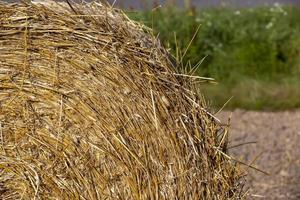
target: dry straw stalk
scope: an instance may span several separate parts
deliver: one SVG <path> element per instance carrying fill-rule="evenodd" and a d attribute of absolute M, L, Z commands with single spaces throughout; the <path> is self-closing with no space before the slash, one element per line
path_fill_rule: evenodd
<path fill-rule="evenodd" d="M 8 4 L 0 1 L 0 195 L 0 199 L 186 199 L 236 199 L 240 197 L 241 188 L 239 184 L 240 174 L 236 165 L 227 154 L 227 131 L 218 124 L 213 116 L 209 113 L 200 94 L 195 88 L 192 77 L 179 76 L 168 59 L 168 54 L 147 28 L 128 19 L 121 11 L 100 3 L 71 4 L 73 5 L 50 3 L 46 5 L 29 3 Z"/>

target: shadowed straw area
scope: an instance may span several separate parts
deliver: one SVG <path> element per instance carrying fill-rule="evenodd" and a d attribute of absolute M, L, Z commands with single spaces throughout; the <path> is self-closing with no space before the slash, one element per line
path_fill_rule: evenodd
<path fill-rule="evenodd" d="M 98 3 L 68 5 L 64 4 L 46 5 L 28 3 L 10 4 L 2 2 L 0 6 L 0 167 L 0 199 L 201 199 L 235 199 L 241 197 L 240 173 L 237 165 L 227 154 L 227 132 L 207 110 L 205 103 L 191 78 L 179 75 L 168 59 L 168 54 L 160 45 L 149 29 L 129 20 L 120 10 Z"/>

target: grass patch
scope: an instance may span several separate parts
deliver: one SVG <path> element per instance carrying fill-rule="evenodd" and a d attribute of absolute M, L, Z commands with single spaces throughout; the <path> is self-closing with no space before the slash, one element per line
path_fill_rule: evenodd
<path fill-rule="evenodd" d="M 166 47 L 170 48 L 172 53 L 180 58 L 185 50 L 199 25 L 200 29 L 183 59 L 184 64 L 190 62 L 192 67 L 200 60 L 206 57 L 196 72 L 197 75 L 215 78 L 220 83 L 216 85 L 205 85 L 201 88 L 207 97 L 212 100 L 212 104 L 218 107 L 222 106 L 230 97 L 234 96 L 227 108 L 263 109 L 274 110 L 300 108 L 300 102 L 300 63 L 300 9 L 295 7 L 277 6 L 271 7 L 263 7 L 240 9 L 226 8 L 210 8 L 202 10 L 182 10 L 172 7 L 168 7 L 152 11 L 147 11 L 130 14 L 132 18 L 154 28 Z"/>
<path fill-rule="evenodd" d="M 238 84 L 234 84 L 230 85 L 221 83 L 216 86 L 214 85 L 208 85 L 202 88 L 203 93 L 208 95 L 206 95 L 212 107 L 218 108 L 222 106 L 231 96 L 233 97 L 226 107 L 228 109 L 241 108 L 255 110 L 287 110 L 300 107 L 300 103 L 299 99 L 300 95 L 299 84 L 299 80 L 292 80 L 288 79 L 281 81 L 280 84 L 272 82 L 266 82 L 259 80 L 247 78 Z"/>

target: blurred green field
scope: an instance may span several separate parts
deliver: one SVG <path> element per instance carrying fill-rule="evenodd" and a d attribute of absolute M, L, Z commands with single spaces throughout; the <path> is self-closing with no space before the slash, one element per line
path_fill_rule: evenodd
<path fill-rule="evenodd" d="M 204 60 L 194 73 L 197 75 L 215 78 L 219 84 L 202 84 L 201 89 L 206 97 L 216 109 L 221 107 L 229 98 L 233 97 L 226 106 L 227 109 L 240 108 L 258 110 L 279 110 L 299 108 L 300 104 L 300 8 L 292 7 L 283 7 L 278 5 L 273 7 L 264 7 L 237 9 L 224 7 L 220 8 L 193 9 L 185 10 L 172 7 L 160 8 L 153 11 L 145 11 L 128 13 L 133 20 L 141 21 L 153 29 L 163 42 L 166 48 L 170 48 L 171 52 L 177 57 L 178 64 L 182 60 L 183 66 L 196 66 L 199 61 Z M 199 30 L 190 46 L 189 44 L 199 26 Z M 186 55 L 182 58 L 185 51 Z"/>

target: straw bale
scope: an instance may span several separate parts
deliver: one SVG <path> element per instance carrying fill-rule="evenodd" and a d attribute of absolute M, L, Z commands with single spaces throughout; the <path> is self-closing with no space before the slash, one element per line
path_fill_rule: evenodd
<path fill-rule="evenodd" d="M 240 174 L 235 162 L 227 155 L 227 130 L 221 127 L 213 116 L 208 112 L 200 93 L 196 90 L 192 79 L 177 73 L 168 59 L 168 54 L 147 28 L 128 19 L 121 11 L 100 3 L 74 4 L 70 7 L 66 4 L 47 5 L 28 3 L 11 4 L 0 2 L 0 199 L 233 199 L 239 197 L 241 188 L 239 184 Z"/>

